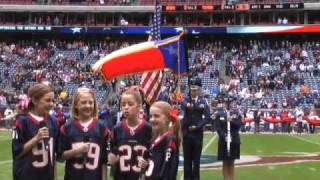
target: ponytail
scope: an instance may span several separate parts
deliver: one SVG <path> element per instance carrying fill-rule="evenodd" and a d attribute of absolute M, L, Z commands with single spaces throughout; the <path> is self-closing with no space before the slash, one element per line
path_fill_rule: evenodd
<path fill-rule="evenodd" d="M 169 128 L 169 130 L 171 130 L 174 134 L 177 140 L 177 145 L 178 149 L 179 147 L 182 142 L 182 138 L 181 125 L 180 120 L 176 121 L 173 123 L 172 124 Z"/>
<path fill-rule="evenodd" d="M 31 107 L 31 98 L 28 97 L 20 100 L 16 110 L 17 111 L 17 115 L 25 115 L 30 111 Z"/>

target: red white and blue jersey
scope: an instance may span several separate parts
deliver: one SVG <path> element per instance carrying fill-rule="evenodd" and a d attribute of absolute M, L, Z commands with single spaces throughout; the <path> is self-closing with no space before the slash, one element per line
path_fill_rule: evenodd
<path fill-rule="evenodd" d="M 63 152 L 71 149 L 77 147 L 77 143 L 83 142 L 90 143 L 88 153 L 84 155 L 66 160 L 65 173 L 65 180 L 74 180 L 78 179 L 85 180 L 102 180 L 102 165 L 107 163 L 107 148 L 110 135 L 108 128 L 104 125 L 102 121 L 98 121 L 94 119 L 88 127 L 83 127 L 78 120 L 74 120 L 69 122 L 61 127 L 60 131 L 59 146 L 59 156 L 63 155 Z"/>
<path fill-rule="evenodd" d="M 150 150 L 150 155 L 151 157 L 149 161 L 149 165 L 147 170 L 146 173 L 146 179 L 149 180 L 176 180 L 177 173 L 178 169 L 179 159 L 179 151 L 177 147 L 177 143 L 176 138 L 172 132 L 168 131 L 157 139 L 152 142 Z"/>
<path fill-rule="evenodd" d="M 22 156 L 19 155 L 23 152 L 24 145 L 37 134 L 40 127 L 40 122 L 35 119 L 29 114 L 25 115 L 18 116 L 14 123 L 13 130 L 12 144 L 13 164 L 13 174 L 14 180 L 54 180 L 54 172 L 57 143 L 58 135 L 59 131 L 57 125 L 57 121 L 52 117 L 45 117 L 43 121 L 45 121 L 47 126 L 49 130 L 49 139 L 46 141 L 42 140 L 37 143 L 30 151 Z M 48 143 L 47 146 L 44 144 Z"/>
<path fill-rule="evenodd" d="M 138 160 L 139 156 L 143 158 L 143 153 L 148 149 L 151 141 L 152 135 L 152 130 L 151 126 L 147 121 L 143 121 L 134 129 L 129 128 L 127 120 L 125 120 L 115 126 L 113 131 L 112 138 L 112 152 L 119 156 L 119 162 L 113 174 L 116 180 L 138 180 L 141 169 L 138 165 Z"/>

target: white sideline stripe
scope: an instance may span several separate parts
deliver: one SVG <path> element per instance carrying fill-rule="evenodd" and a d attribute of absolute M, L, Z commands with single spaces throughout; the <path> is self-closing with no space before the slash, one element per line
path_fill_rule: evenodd
<path fill-rule="evenodd" d="M 290 136 L 288 137 L 292 137 L 306 142 L 314 144 L 320 146 L 320 143 L 309 140 L 296 136 Z"/>
<path fill-rule="evenodd" d="M 9 138 L 13 135 L 11 134 L 7 136 L 0 136 L 0 138 Z"/>
<path fill-rule="evenodd" d="M 242 164 L 236 165 L 235 166 L 236 168 L 247 167 L 256 167 L 271 166 L 288 165 L 293 164 L 309 162 L 320 162 L 320 160 L 296 160 L 298 161 L 287 162 L 273 163 L 257 164 L 248 164 L 240 165 Z M 215 170 L 222 169 L 221 165 L 220 167 L 203 168 L 202 170 Z"/>
<path fill-rule="evenodd" d="M 4 161 L 0 161 L 0 165 L 5 164 L 11 163 L 13 161 L 11 160 L 6 160 Z"/>
<path fill-rule="evenodd" d="M 202 155 L 205 151 L 206 153 L 206 151 L 209 147 L 214 141 L 216 139 L 217 135 L 215 134 L 206 145 L 202 150 Z M 183 174 L 182 174 L 179 179 L 179 180 L 183 180 L 184 177 Z"/>
<path fill-rule="evenodd" d="M 182 174 L 179 179 L 179 180 L 183 180 L 184 176 L 183 174 Z"/>
<path fill-rule="evenodd" d="M 215 134 L 206 145 L 202 150 L 202 155 L 205 151 L 206 153 L 206 151 L 209 147 L 214 141 L 216 139 L 217 135 Z"/>
<path fill-rule="evenodd" d="M 1 138 L 0 136 L 0 141 L 5 141 L 12 140 L 12 138 Z"/>

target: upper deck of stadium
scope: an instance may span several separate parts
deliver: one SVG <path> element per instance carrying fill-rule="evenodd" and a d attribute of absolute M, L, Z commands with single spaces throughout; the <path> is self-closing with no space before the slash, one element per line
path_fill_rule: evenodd
<path fill-rule="evenodd" d="M 155 2 L 155 0 L 137 0 L 139 1 L 133 0 L 51 0 L 47 1 L 43 0 L 0 0 L 0 4 L 13 4 L 36 5 L 42 4 L 59 5 L 110 5 L 108 6 L 119 5 L 138 6 L 153 5 Z M 190 0 L 186 1 L 176 0 L 161 0 L 161 4 L 166 5 L 211 5 L 234 4 L 274 4 L 297 3 L 315 3 L 319 1 L 313 0 L 258 0 L 204 0 Z"/>
<path fill-rule="evenodd" d="M 0 11 L 20 11 L 27 12 L 34 11 L 53 12 L 55 11 L 64 12 L 104 12 L 153 12 L 153 5 L 155 4 L 155 0 L 0 0 Z M 182 0 L 161 0 L 160 3 L 164 6 L 170 6 L 168 10 L 180 10 L 171 6 L 183 6 L 182 10 L 194 11 L 195 10 L 217 11 L 226 10 L 238 10 L 242 11 L 259 9 L 270 10 L 272 5 L 277 5 L 277 9 L 287 8 L 281 5 L 288 5 L 289 9 L 296 9 L 313 10 L 320 9 L 320 5 L 319 1 L 311 0 L 240 0 Z M 187 6 L 205 6 L 204 8 L 186 7 Z M 261 6 L 261 8 L 257 8 L 257 6 Z"/>

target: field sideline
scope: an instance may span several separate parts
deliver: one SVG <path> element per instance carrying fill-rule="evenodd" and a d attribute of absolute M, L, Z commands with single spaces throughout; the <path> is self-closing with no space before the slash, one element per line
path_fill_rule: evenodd
<path fill-rule="evenodd" d="M 254 156 L 262 159 L 261 162 L 253 162 L 253 164 L 237 165 L 236 172 L 236 180 L 270 180 L 271 177 L 274 180 L 319 180 L 320 168 L 320 135 L 295 135 L 279 134 L 275 135 L 271 134 L 262 134 L 258 135 L 246 134 L 241 136 L 241 142 L 242 140 L 241 150 L 242 160 L 246 159 L 247 156 Z M 12 180 L 12 169 L 11 146 L 11 132 L 0 132 L 0 147 L 2 147 L 0 153 L 0 180 Z M 211 134 L 206 134 L 203 143 L 203 155 L 215 158 L 216 153 L 218 136 Z M 215 179 L 222 180 L 221 169 L 218 162 L 214 162 L 214 165 L 201 169 L 201 179 L 206 180 L 213 180 Z M 63 164 L 59 163 L 58 170 L 58 180 L 63 180 Z M 289 158 L 299 159 L 301 160 L 290 161 L 286 163 L 279 163 L 283 159 L 287 159 Z M 268 164 L 264 164 L 263 160 L 266 160 L 271 158 L 274 163 Z M 180 171 L 177 179 L 183 179 L 182 175 L 182 171 Z"/>

